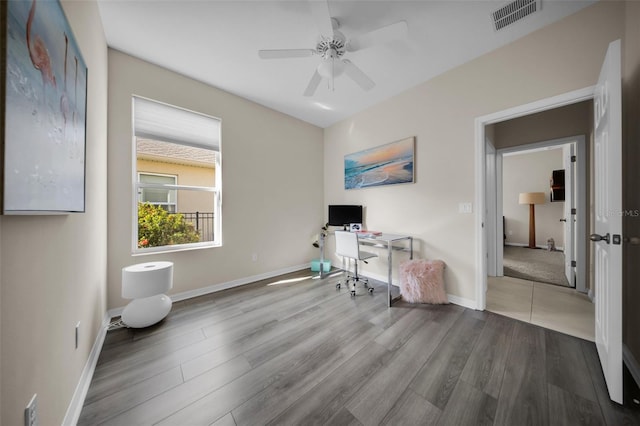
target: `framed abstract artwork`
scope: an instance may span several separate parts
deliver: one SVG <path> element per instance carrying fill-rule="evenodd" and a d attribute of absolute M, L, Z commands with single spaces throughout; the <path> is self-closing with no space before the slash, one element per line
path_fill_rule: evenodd
<path fill-rule="evenodd" d="M 53 214 L 85 211 L 85 171 L 87 83 L 87 67 L 59 0 L 1 1 L 3 42 L 1 59 L 2 87 L 1 105 L 2 119 L 2 214 Z"/>
<path fill-rule="evenodd" d="M 344 156 L 344 173 L 345 189 L 351 189 L 375 186 L 388 185 L 414 182 L 414 164 L 415 136 L 372 148 Z"/>

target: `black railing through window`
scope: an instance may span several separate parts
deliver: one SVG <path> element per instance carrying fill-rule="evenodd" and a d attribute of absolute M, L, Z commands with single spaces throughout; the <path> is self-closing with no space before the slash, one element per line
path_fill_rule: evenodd
<path fill-rule="evenodd" d="M 213 241 L 214 239 L 214 212 L 180 212 L 183 216 L 185 220 L 193 224 L 200 237 L 200 242 Z"/>

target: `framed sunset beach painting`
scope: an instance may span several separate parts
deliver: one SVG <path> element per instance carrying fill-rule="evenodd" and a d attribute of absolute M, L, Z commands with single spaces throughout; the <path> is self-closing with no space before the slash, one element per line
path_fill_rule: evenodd
<path fill-rule="evenodd" d="M 415 136 L 351 154 L 345 155 L 344 162 L 345 189 L 352 189 L 414 182 L 414 164 Z"/>

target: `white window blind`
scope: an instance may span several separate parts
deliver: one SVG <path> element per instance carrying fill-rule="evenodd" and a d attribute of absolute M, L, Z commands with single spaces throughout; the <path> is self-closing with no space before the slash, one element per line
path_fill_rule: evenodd
<path fill-rule="evenodd" d="M 147 138 L 220 151 L 220 120 L 209 116 L 140 97 L 133 97 L 134 119 L 134 130 L 137 137 Z"/>

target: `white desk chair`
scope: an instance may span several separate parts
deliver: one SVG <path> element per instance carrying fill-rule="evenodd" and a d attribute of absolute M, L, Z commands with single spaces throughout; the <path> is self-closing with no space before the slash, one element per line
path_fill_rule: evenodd
<path fill-rule="evenodd" d="M 351 296 L 356 296 L 356 284 L 359 282 L 363 282 L 364 286 L 368 289 L 369 293 L 373 293 L 373 288 L 368 286 L 368 279 L 358 275 L 358 261 L 366 261 L 366 260 L 374 257 L 378 257 L 377 254 L 363 251 L 360 251 L 360 247 L 357 234 L 352 232 L 342 231 L 335 231 L 336 245 L 336 254 L 346 258 L 355 260 L 355 273 L 352 277 L 347 274 L 345 285 L 349 285 L 349 281 L 352 281 L 353 285 L 351 291 Z M 338 289 L 342 286 L 339 281 L 336 285 Z"/>

